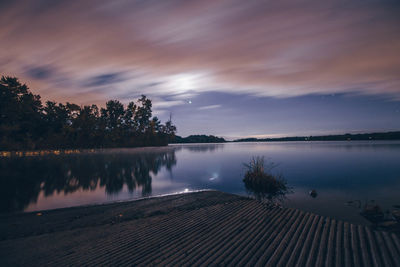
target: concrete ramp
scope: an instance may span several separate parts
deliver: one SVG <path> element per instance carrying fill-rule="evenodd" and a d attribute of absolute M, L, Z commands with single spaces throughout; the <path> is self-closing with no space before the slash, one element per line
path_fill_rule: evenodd
<path fill-rule="evenodd" d="M 80 207 L 41 212 L 39 217 L 37 213 L 5 215 L 0 216 L 0 266 L 61 266 L 82 265 L 99 266 L 103 265 L 124 266 L 257 266 L 400 266 L 400 240 L 395 234 L 379 231 L 375 231 L 368 227 L 348 223 L 293 209 L 285 209 L 268 207 L 254 200 L 215 191 L 205 191 L 143 200 L 87 207 Z"/>

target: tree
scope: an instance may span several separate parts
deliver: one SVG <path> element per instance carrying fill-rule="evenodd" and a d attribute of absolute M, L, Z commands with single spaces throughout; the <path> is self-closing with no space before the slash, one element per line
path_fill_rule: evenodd
<path fill-rule="evenodd" d="M 101 146 L 102 136 L 100 129 L 99 122 L 99 109 L 95 104 L 90 106 L 85 106 L 81 108 L 79 113 L 73 121 L 72 127 L 73 127 L 75 134 L 75 143 L 79 145 L 79 147 L 97 147 Z"/>
<path fill-rule="evenodd" d="M 121 138 L 123 130 L 122 125 L 124 112 L 124 108 L 122 104 L 117 100 L 111 100 L 106 103 L 106 108 L 101 108 L 101 118 L 105 126 L 105 143 L 109 146 L 119 146 L 121 143 Z"/>
<path fill-rule="evenodd" d="M 137 111 L 135 115 L 135 121 L 137 122 L 140 134 L 141 133 L 145 133 L 146 131 L 149 127 L 150 123 L 150 119 L 152 115 L 152 103 L 150 99 L 147 99 L 145 95 L 142 95 L 140 99 L 138 101 L 140 105 L 139 107 L 138 105 Z"/>
<path fill-rule="evenodd" d="M 32 94 L 27 86 L 19 82 L 17 78 L 3 76 L 0 80 L 0 150 L 40 149 L 45 148 L 80 148 L 113 147 L 128 146 L 126 147 L 153 145 L 166 145 L 170 136 L 174 135 L 176 128 L 170 120 L 166 125 L 161 124 L 157 117 L 152 118 L 152 101 L 143 95 L 137 100 L 137 104 L 130 102 L 125 109 L 122 103 L 117 100 L 111 100 L 107 102 L 105 108 L 100 109 L 95 105 L 87 105 L 82 107 L 68 102 L 63 104 L 48 100 L 43 107 L 39 95 Z"/>
<path fill-rule="evenodd" d="M 136 132 L 138 129 L 138 124 L 134 117 L 135 117 L 135 115 L 137 108 L 136 104 L 134 102 L 130 102 L 127 107 L 124 113 L 124 118 L 123 118 L 126 131 L 130 133 Z"/>
<path fill-rule="evenodd" d="M 1 147 L 16 147 L 20 148 L 27 147 L 31 149 L 35 148 L 34 140 L 40 137 L 43 133 L 40 125 L 42 104 L 39 95 L 33 95 L 25 84 L 21 84 L 18 79 L 14 77 L 3 76 L 0 80 L 0 132 L 1 138 L 0 143 Z"/>

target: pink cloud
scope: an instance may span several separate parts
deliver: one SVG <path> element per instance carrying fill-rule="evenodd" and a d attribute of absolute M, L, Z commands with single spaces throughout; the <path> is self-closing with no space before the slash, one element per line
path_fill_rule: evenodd
<path fill-rule="evenodd" d="M 201 92 L 209 90 L 280 97 L 302 95 L 312 93 L 356 92 L 364 94 L 389 94 L 396 98 L 400 96 L 400 42 L 398 6 L 389 1 L 380 1 L 367 4 L 363 1 L 347 1 L 342 4 L 335 1 L 286 1 L 272 2 L 250 1 L 104 1 L 66 1 L 54 3 L 50 1 L 31 2 L 22 0 L 4 6 L 0 22 L 0 63 L 2 74 L 16 75 L 49 98 L 81 102 L 101 101 L 117 95 L 149 94 L 153 95 L 174 94 L 174 89 L 161 82 L 178 75 L 202 75 L 194 91 Z M 88 88 L 84 88 L 85 82 L 92 77 L 116 72 L 127 73 L 130 78 L 108 86 Z M 44 79 L 30 77 L 25 66 L 52 66 L 55 70 L 51 77 Z M 149 82 L 160 82 L 157 86 L 142 87 Z M 184 94 L 184 88 L 177 88 L 175 93 Z"/>

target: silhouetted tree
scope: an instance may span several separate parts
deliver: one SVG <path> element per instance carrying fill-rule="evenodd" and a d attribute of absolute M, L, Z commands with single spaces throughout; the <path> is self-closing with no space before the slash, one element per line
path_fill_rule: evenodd
<path fill-rule="evenodd" d="M 145 95 L 142 95 L 140 99 L 137 101 L 141 104 L 138 106 L 137 111 L 135 115 L 135 120 L 138 124 L 140 134 L 141 133 L 145 133 L 146 131 L 149 127 L 150 123 L 150 119 L 152 115 L 152 109 L 151 111 L 152 105 L 151 100 L 147 99 Z"/>
<path fill-rule="evenodd" d="M 157 117 L 152 118 L 152 101 L 143 95 L 138 99 L 137 104 L 130 102 L 125 109 L 122 103 L 117 100 L 111 100 L 107 102 L 105 107 L 100 110 L 96 105 L 80 106 L 70 103 L 64 104 L 48 101 L 43 107 L 39 95 L 33 95 L 25 84 L 21 84 L 17 78 L 3 76 L 0 81 L 0 150 L 40 149 L 45 148 L 73 148 L 137 146 L 166 145 L 177 129 L 170 120 L 163 126 Z"/>
<path fill-rule="evenodd" d="M 18 79 L 14 77 L 3 76 L 0 80 L 0 143 L 2 148 L 9 149 L 20 149 L 24 148 L 35 149 L 35 141 L 41 138 L 43 133 L 41 128 L 42 124 L 41 120 L 43 116 L 41 112 L 42 108 L 41 100 L 39 95 L 33 95 L 25 84 L 21 84 Z"/>
<path fill-rule="evenodd" d="M 99 120 L 99 109 L 95 104 L 90 106 L 85 106 L 81 108 L 79 113 L 75 119 L 73 120 L 72 127 L 74 129 L 75 137 L 73 141 L 80 147 L 97 147 L 101 146 L 103 138 L 100 128 Z"/>

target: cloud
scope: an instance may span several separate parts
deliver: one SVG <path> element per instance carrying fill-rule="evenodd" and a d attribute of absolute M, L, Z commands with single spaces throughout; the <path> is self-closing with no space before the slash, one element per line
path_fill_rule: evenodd
<path fill-rule="evenodd" d="M 84 85 L 84 86 L 88 86 L 91 87 L 107 85 L 119 82 L 123 80 L 123 79 L 119 73 L 106 73 L 108 74 L 104 74 L 93 76 L 95 77 L 90 77 Z"/>
<path fill-rule="evenodd" d="M 215 1 L 207 0 L 185 1 L 108 1 L 104 0 L 60 1 L 38 1 L 18 0 L 3 2 L 0 20 L 0 69 L 29 82 L 32 88 L 60 99 L 75 100 L 82 102 L 98 101 L 125 95 L 130 96 L 145 94 L 149 96 L 197 94 L 211 91 L 279 97 L 288 97 L 319 93 L 357 92 L 363 94 L 387 94 L 395 98 L 400 98 L 400 22 L 398 1 L 368 1 L 354 0 L 345 2 L 308 0 L 296 1 Z M 54 73 L 45 66 L 51 66 L 58 71 Z M 28 72 L 25 66 L 33 66 Z"/>
<path fill-rule="evenodd" d="M 44 80 L 50 78 L 54 73 L 54 72 L 50 66 L 28 66 L 30 67 L 26 67 L 26 71 L 27 75 L 34 79 L 40 80 Z"/>
<path fill-rule="evenodd" d="M 211 105 L 199 107 L 198 110 L 204 110 L 215 109 L 220 107 L 222 106 L 218 104 L 216 105 Z"/>
<path fill-rule="evenodd" d="M 179 100 L 167 101 L 157 100 L 153 100 L 153 105 L 161 109 L 170 107 L 180 105 L 187 104 L 183 101 Z"/>

